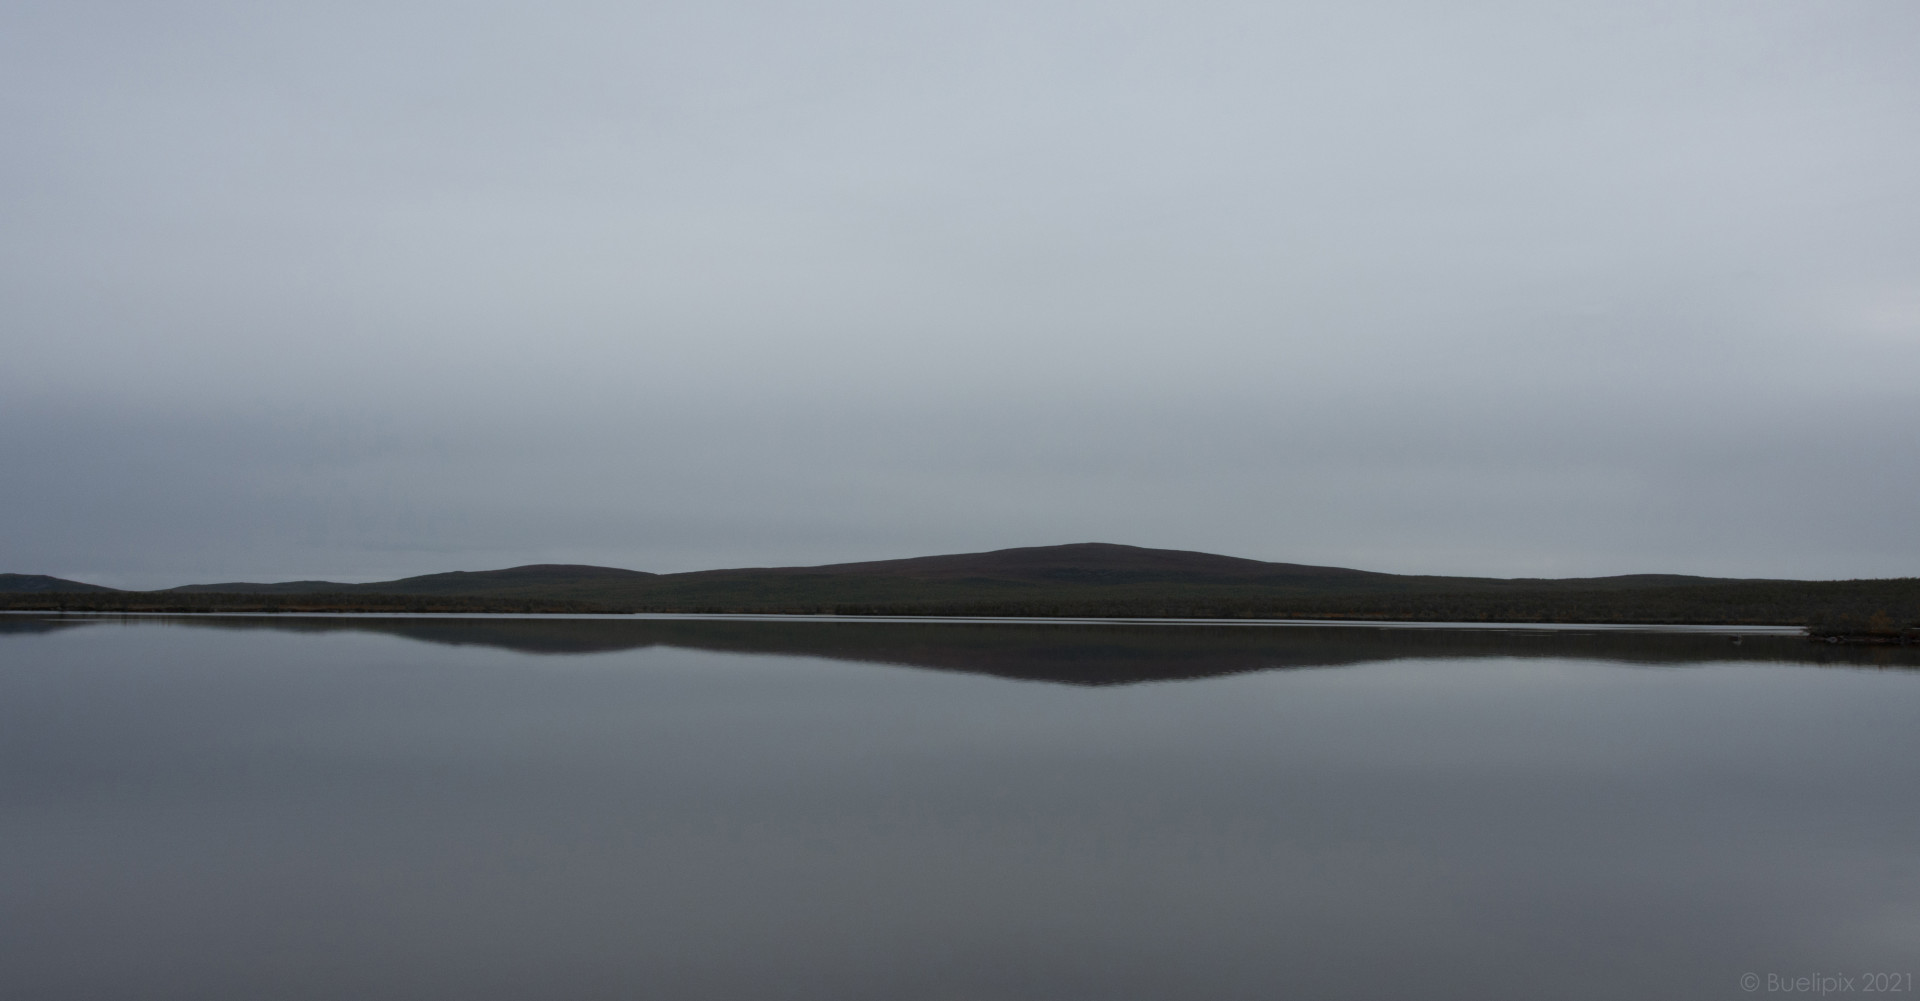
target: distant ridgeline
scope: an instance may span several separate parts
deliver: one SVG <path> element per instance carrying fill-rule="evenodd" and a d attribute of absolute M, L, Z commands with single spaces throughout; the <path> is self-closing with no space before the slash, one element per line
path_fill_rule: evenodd
<path fill-rule="evenodd" d="M 535 565 L 494 571 L 446 573 L 364 584 L 311 581 L 193 585 L 154 591 L 124 591 L 39 575 L 0 574 L 0 609 L 33 610 L 192 612 L 231 611 L 832 613 L 858 615 L 1275 618 L 1521 622 L 1773 624 L 1809 626 L 1814 633 L 1852 639 L 1920 640 L 1920 578 L 1835 581 L 1760 580 L 1651 575 L 1558 579 L 1415 576 L 1250 560 L 1202 553 L 1089 543 L 812 567 L 754 568 L 662 574 L 593 566 Z"/>

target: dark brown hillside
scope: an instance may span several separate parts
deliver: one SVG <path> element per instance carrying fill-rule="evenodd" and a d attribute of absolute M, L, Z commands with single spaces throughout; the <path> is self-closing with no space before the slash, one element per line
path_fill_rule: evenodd
<path fill-rule="evenodd" d="M 35 593 L 112 593 L 117 589 L 38 574 L 0 573 L 0 593 L 30 594 Z"/>
<path fill-rule="evenodd" d="M 1106 543 L 1081 543 L 1042 547 L 1025 547 L 985 552 L 803 567 L 745 568 L 669 575 L 684 578 L 708 576 L 783 576 L 800 575 L 907 578 L 929 580 L 988 580 L 1042 582 L 1106 583 L 1161 581 L 1194 582 L 1258 582 L 1270 579 L 1347 579 L 1384 578 L 1392 575 L 1343 568 L 1267 562 L 1199 552 L 1154 549 Z"/>
<path fill-rule="evenodd" d="M 225 582 L 210 584 L 184 585 L 152 592 L 158 594 L 298 594 L 321 593 L 348 593 L 368 585 L 360 585 L 321 580 L 303 580 L 271 583 L 249 582 Z"/>
<path fill-rule="evenodd" d="M 227 583 L 185 586 L 168 589 L 167 593 L 294 594 L 332 593 L 345 594 L 464 595 L 540 593 L 617 585 L 655 579 L 658 575 L 648 572 L 588 565 L 538 564 L 488 571 L 456 571 L 372 583 L 352 584 L 324 581 L 302 581 L 271 583 Z"/>
<path fill-rule="evenodd" d="M 660 576 L 649 572 L 589 565 L 538 564 L 491 571 L 459 571 L 413 577 L 391 582 L 361 585 L 365 589 L 397 594 L 483 594 L 497 592 L 518 592 L 560 587 L 599 587 L 648 581 Z"/>
<path fill-rule="evenodd" d="M 1911 639 L 1920 622 L 1920 580 L 1838 581 L 1732 580 L 1666 575 L 1552 579 L 1504 579 L 1397 575 L 1108 544 L 1083 544 L 808 567 L 749 568 L 660 575 L 598 566 L 532 565 L 492 571 L 443 573 L 368 584 L 314 582 L 203 585 L 153 592 L 18 590 L 0 593 L 0 608 L 113 611 L 697 612 L 720 613 L 832 613 L 862 615 L 1202 618 L 1333 618 L 1525 622 L 1796 624 L 1889 642 Z"/>

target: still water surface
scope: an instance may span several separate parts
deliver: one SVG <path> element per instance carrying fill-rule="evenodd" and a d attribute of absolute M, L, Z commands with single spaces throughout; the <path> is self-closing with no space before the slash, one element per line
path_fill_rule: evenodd
<path fill-rule="evenodd" d="M 1792 636 L 1289 627 L 388 618 L 65 619 L 0 616 L 0 996 L 51 998 L 724 998 L 728 999 L 1691 998 L 1770 996 L 1767 977 L 1920 973 L 1920 660 L 1915 651 L 1832 649 Z"/>

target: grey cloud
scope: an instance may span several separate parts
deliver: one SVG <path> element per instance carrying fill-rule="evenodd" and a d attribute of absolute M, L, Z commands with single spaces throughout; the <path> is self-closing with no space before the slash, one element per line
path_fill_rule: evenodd
<path fill-rule="evenodd" d="M 1916 573 L 1914 367 L 1920 360 L 1920 85 L 1909 52 L 1920 18 L 1909 4 L 1077 4 L 374 4 L 313 7 L 12 4 L 0 19 L 0 300 L 3 568 L 146 585 L 235 576 L 363 577 L 563 558 L 656 569 L 834 560 L 1094 538 L 1399 570 L 1472 573 L 1690 572 L 1838 576 Z"/>

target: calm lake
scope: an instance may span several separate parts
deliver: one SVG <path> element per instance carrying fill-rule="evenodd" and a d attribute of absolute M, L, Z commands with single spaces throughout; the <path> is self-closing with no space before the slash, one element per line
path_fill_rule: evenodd
<path fill-rule="evenodd" d="M 667 619 L 259 617 L 98 618 L 0 615 L 0 996 L 25 998 L 334 999 L 713 998 L 717 999 L 1730 998 L 1786 994 L 1800 977 L 1850 977 L 1850 992 L 1920 986 L 1920 649 L 1826 647 L 1792 634 L 1239 625 Z"/>

